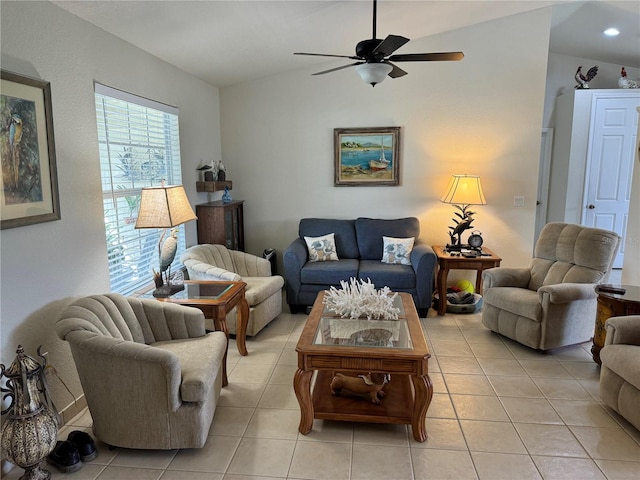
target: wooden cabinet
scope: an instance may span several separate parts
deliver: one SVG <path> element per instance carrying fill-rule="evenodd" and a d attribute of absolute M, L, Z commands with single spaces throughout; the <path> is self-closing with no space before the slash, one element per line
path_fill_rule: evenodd
<path fill-rule="evenodd" d="M 198 244 L 221 244 L 230 249 L 244 251 L 243 200 L 229 202 L 215 201 L 196 205 Z"/>

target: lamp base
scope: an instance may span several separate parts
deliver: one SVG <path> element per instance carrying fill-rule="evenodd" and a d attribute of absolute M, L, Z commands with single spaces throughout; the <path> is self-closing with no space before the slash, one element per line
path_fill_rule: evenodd
<path fill-rule="evenodd" d="M 180 291 L 184 290 L 184 284 L 179 284 L 177 285 L 164 285 L 155 289 L 153 292 L 153 296 L 157 298 L 165 298 L 170 296 Z"/>

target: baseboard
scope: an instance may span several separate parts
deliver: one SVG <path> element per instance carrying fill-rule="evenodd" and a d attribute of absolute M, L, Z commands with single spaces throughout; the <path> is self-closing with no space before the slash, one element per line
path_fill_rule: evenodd
<path fill-rule="evenodd" d="M 69 423 L 70 421 L 87 407 L 86 398 L 83 393 L 81 396 L 68 406 L 59 412 L 62 418 L 63 425 L 60 425 L 60 427 Z"/>

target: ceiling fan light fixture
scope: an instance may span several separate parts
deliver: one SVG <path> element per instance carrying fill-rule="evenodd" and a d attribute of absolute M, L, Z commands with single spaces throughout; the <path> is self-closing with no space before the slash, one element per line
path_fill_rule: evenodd
<path fill-rule="evenodd" d="M 358 73 L 363 81 L 372 85 L 373 86 L 383 81 L 388 74 L 393 70 L 392 66 L 386 63 L 363 63 L 355 67 L 356 72 Z"/>

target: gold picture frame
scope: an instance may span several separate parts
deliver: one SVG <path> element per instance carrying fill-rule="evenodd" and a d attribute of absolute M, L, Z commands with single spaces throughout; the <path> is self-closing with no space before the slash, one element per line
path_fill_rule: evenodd
<path fill-rule="evenodd" d="M 1 159 L 0 178 L 2 189 L 0 189 L 0 229 L 5 229 L 57 220 L 61 218 L 60 212 L 51 102 L 51 83 L 2 70 L 1 74 L 0 115 L 0 155 Z"/>
<path fill-rule="evenodd" d="M 401 127 L 375 127 L 371 128 L 334 128 L 334 186 L 399 186 L 400 144 L 400 133 Z"/>

